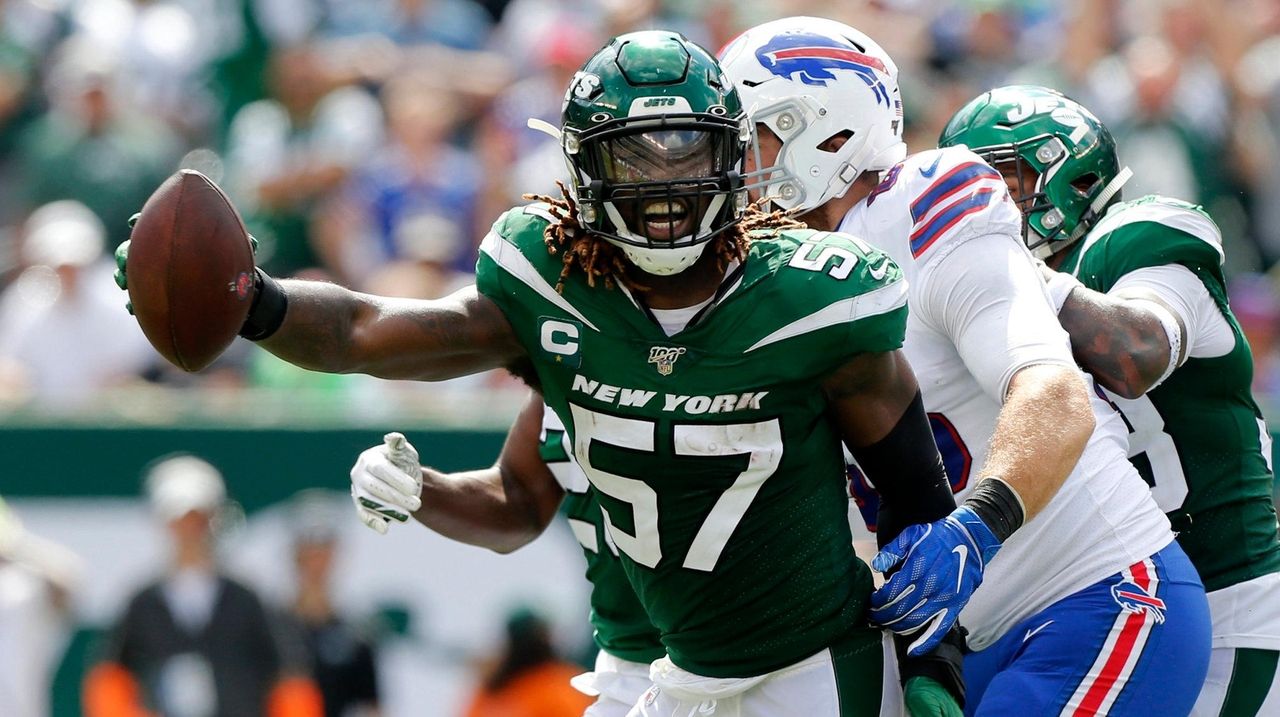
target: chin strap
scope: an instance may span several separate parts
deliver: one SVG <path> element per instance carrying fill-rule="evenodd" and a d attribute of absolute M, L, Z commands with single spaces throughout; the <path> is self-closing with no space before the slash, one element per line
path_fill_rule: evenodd
<path fill-rule="evenodd" d="M 559 141 L 563 135 L 561 129 L 546 121 L 538 118 L 528 118 L 526 123 L 528 128 L 541 132 L 550 136 Z"/>
<path fill-rule="evenodd" d="M 1090 205 L 1090 211 L 1096 214 L 1101 213 L 1107 206 L 1113 197 L 1120 191 L 1124 184 L 1132 178 L 1133 174 L 1132 170 L 1126 166 L 1121 169 L 1118 173 L 1103 189 Z"/>
<path fill-rule="evenodd" d="M 1063 250 L 1084 236 L 1093 225 L 1093 218 L 1100 216 L 1114 197 L 1120 192 L 1123 187 L 1133 176 L 1132 170 L 1126 166 L 1121 169 L 1090 204 L 1084 218 L 1069 236 L 1061 240 L 1055 239 L 1039 246 L 1032 250 L 1033 255 L 1038 259 L 1045 260 Z"/>

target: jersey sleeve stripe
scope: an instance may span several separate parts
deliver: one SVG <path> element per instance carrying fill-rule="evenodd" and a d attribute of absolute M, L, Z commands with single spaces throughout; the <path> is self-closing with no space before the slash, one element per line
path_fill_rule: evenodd
<path fill-rule="evenodd" d="M 990 203 L 994 190 L 984 189 L 965 199 L 960 200 L 936 215 L 926 224 L 915 231 L 911 236 L 910 245 L 913 257 L 917 258 L 929 248 L 937 238 L 943 235 L 964 217 L 982 210 Z"/>
<path fill-rule="evenodd" d="M 595 331 L 600 330 L 566 300 L 542 277 L 530 261 L 513 245 L 500 236 L 497 232 L 491 231 L 483 239 L 479 248 L 480 252 L 488 256 L 500 267 L 513 277 L 559 308 L 572 315 Z"/>
<path fill-rule="evenodd" d="M 976 162 L 967 162 L 952 169 L 937 180 L 911 204 L 912 221 L 918 223 L 935 207 L 957 192 L 981 178 L 1001 179 L 1000 175 L 989 166 Z"/>
<path fill-rule="evenodd" d="M 907 294 L 907 282 L 899 279 L 867 293 L 835 302 L 809 315 L 785 325 L 761 339 L 746 349 L 744 353 L 797 336 L 844 323 L 849 323 L 865 318 L 890 312 L 906 304 Z"/>

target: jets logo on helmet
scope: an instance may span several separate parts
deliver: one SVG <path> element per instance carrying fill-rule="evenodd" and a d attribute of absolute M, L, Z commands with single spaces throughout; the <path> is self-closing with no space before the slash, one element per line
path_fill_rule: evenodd
<path fill-rule="evenodd" d="M 1046 259 L 1065 250 L 1084 236 L 1101 218 L 1108 207 L 1120 200 L 1121 189 L 1133 173 L 1119 163 L 1115 142 L 1107 128 L 1084 107 L 1053 89 L 1035 86 L 1007 86 L 991 90 L 970 101 L 953 115 L 939 137 L 939 147 L 963 145 L 983 157 L 1018 188 L 1011 195 L 1024 215 L 1024 241 L 1036 257 Z"/>
<path fill-rule="evenodd" d="M 798 79 L 805 84 L 827 87 L 836 77 L 831 70 L 846 70 L 854 72 L 873 92 L 876 100 L 888 106 L 891 102 L 888 91 L 879 76 L 889 74 L 886 66 L 880 59 L 859 51 L 850 43 L 835 38 L 809 33 L 789 33 L 778 35 L 755 51 L 756 57 L 762 66 L 774 74 L 792 80 Z"/>

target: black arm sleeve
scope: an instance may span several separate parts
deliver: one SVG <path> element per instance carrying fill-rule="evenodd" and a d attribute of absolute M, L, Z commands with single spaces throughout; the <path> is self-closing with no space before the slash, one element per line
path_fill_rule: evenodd
<path fill-rule="evenodd" d="M 913 400 L 892 430 L 879 442 L 852 452 L 860 468 L 881 496 L 877 521 L 877 543 L 882 547 L 894 538 L 906 526 L 918 523 L 927 523 L 944 518 L 955 509 L 956 503 L 923 406 L 922 396 L 918 391 Z"/>

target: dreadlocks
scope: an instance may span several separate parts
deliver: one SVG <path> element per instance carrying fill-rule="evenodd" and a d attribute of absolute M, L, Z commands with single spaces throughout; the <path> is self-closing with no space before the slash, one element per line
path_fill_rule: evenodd
<path fill-rule="evenodd" d="M 546 203 L 556 221 L 548 225 L 544 231 L 544 242 L 551 254 L 561 254 L 563 265 L 556 286 L 557 293 L 563 293 L 564 282 L 576 265 L 586 274 L 588 286 L 594 287 L 597 279 L 601 279 L 606 289 L 611 289 L 616 282 L 633 291 L 647 291 L 648 288 L 635 282 L 628 274 L 624 255 L 618 247 L 590 233 L 578 222 L 576 202 L 563 182 L 556 181 L 561 193 L 561 198 L 532 194 L 523 195 L 524 199 Z M 741 219 L 712 240 L 711 248 L 716 254 L 719 267 L 722 272 L 731 262 L 745 260 L 750 244 L 750 233 L 761 230 L 779 230 L 793 228 L 805 228 L 805 224 L 792 218 L 785 211 L 762 212 L 757 201 L 747 207 Z"/>

